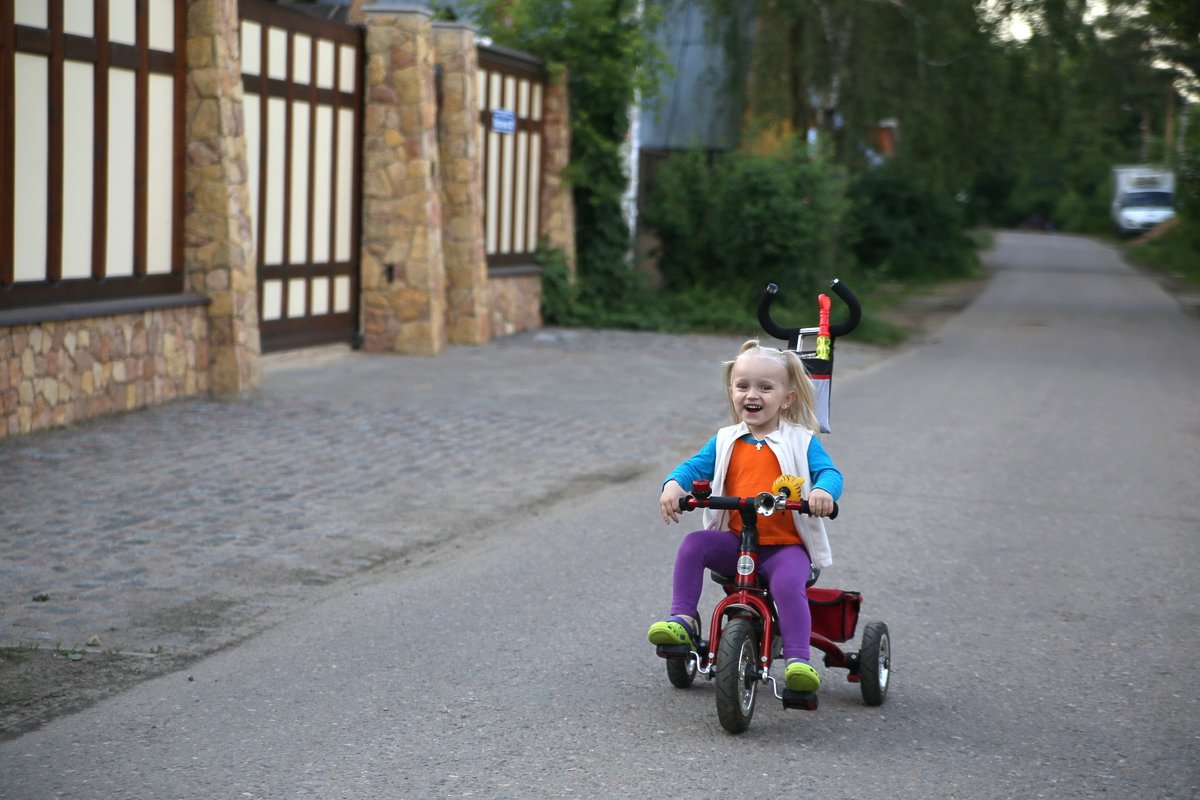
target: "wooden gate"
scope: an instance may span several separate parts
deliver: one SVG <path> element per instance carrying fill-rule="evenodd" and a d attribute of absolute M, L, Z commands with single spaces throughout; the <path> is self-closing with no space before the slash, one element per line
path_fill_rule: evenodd
<path fill-rule="evenodd" d="M 543 92 L 546 74 L 543 62 L 526 54 L 494 46 L 479 46 L 478 96 L 484 183 L 484 216 L 485 248 L 490 275 L 520 274 L 532 270 L 540 272 L 535 263 L 535 255 L 540 238 L 540 194 L 543 166 Z"/>
<path fill-rule="evenodd" d="M 340 22 L 320 19 L 261 0 L 239 0 L 250 197 L 256 231 L 260 327 L 264 352 L 331 342 L 349 342 L 358 334 L 362 77 L 363 29 Z"/>

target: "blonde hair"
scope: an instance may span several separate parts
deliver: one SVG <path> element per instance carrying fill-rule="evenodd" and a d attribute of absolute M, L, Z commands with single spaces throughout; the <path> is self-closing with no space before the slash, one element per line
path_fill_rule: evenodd
<path fill-rule="evenodd" d="M 789 422 L 804 427 L 814 434 L 820 430 L 816 410 L 816 391 L 799 355 L 794 351 L 762 346 L 758 339 L 750 339 L 743 343 L 738 356 L 734 360 L 723 362 L 723 373 L 732 419 L 736 424 L 741 418 L 733 402 L 731 386 L 733 367 L 740 358 L 751 356 L 760 356 L 776 361 L 784 367 L 788 383 L 788 390 L 796 393 L 796 401 L 781 409 L 781 416 Z"/>

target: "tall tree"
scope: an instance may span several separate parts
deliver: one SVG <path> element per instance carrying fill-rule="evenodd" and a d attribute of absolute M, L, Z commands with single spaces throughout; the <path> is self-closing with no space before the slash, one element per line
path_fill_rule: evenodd
<path fill-rule="evenodd" d="M 900 119 L 902 148 L 915 157 L 929 160 L 931 169 L 924 174 L 930 183 L 945 190 L 964 183 L 962 171 L 977 161 L 970 136 L 960 135 L 983 122 L 976 104 L 993 71 L 988 28 L 977 17 L 973 0 L 750 0 L 704 0 L 713 32 L 720 32 L 735 70 L 730 84 L 747 98 L 747 131 L 751 138 L 760 130 L 805 134 L 815 130 L 839 162 L 860 168 L 868 162 L 869 134 L 883 119 Z"/>

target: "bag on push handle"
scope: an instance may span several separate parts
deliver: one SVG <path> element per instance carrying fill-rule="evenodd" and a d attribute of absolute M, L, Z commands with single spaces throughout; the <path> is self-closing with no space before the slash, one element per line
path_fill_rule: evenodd
<path fill-rule="evenodd" d="M 822 293 L 818 297 L 819 309 L 819 320 L 815 351 L 811 353 L 801 353 L 801 358 L 813 383 L 816 395 L 816 411 L 821 433 L 830 433 L 830 408 L 832 365 L 832 340 L 830 335 L 829 316 L 831 304 L 830 298 Z"/>

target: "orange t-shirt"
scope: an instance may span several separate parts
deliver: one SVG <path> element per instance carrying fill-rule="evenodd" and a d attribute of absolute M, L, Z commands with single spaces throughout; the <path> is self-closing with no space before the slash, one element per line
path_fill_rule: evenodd
<path fill-rule="evenodd" d="M 726 496 L 749 497 L 770 489 L 775 480 L 782 472 L 775 454 L 766 446 L 759 447 L 739 438 L 735 443 L 731 454 L 723 492 Z M 794 523 L 791 512 L 779 511 L 768 517 L 759 516 L 757 520 L 759 545 L 773 545 L 801 544 L 801 538 Z M 729 526 L 735 532 L 740 534 L 742 527 L 740 512 L 729 512 Z"/>

